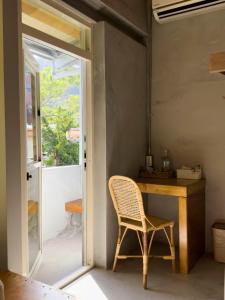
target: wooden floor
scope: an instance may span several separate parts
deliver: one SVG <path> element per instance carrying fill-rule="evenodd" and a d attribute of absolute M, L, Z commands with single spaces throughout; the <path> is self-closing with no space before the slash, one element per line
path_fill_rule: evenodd
<path fill-rule="evenodd" d="M 49 286 L 34 280 L 28 279 L 24 277 L 11 272 L 0 272 L 0 278 L 4 285 L 5 293 L 5 300 L 62 300 L 75 300 L 75 297 L 67 294 L 61 291 Z"/>

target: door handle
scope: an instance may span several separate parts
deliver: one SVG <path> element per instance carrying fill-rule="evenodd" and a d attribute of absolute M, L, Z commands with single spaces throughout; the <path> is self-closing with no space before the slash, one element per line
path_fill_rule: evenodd
<path fill-rule="evenodd" d="M 27 181 L 29 181 L 32 177 L 32 176 L 28 171 L 27 173 Z"/>

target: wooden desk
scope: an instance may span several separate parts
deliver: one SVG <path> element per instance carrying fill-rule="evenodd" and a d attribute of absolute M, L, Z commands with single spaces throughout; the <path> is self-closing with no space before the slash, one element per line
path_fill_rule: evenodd
<path fill-rule="evenodd" d="M 0 272 L 0 278 L 4 285 L 5 295 L 5 300 L 58 300 L 74 300 L 78 298 L 68 295 L 62 291 L 34 280 L 26 278 L 20 275 L 10 272 Z"/>
<path fill-rule="evenodd" d="M 179 219 L 179 250 L 180 272 L 183 273 L 188 273 L 198 259 L 205 251 L 205 180 L 189 180 L 170 178 L 172 179 L 160 179 L 140 178 L 134 179 L 142 192 L 145 193 L 161 195 L 174 196 L 178 197 Z"/>

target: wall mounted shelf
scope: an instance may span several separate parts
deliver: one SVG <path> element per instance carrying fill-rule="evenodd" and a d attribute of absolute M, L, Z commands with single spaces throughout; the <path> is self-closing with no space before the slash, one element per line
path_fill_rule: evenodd
<path fill-rule="evenodd" d="M 212 73 L 223 73 L 221 74 L 225 75 L 225 52 L 217 52 L 219 53 L 214 53 L 210 54 L 209 61 L 209 72 Z"/>

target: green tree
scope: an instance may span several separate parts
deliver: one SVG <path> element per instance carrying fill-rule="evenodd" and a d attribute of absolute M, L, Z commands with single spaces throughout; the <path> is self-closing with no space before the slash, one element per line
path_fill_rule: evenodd
<path fill-rule="evenodd" d="M 74 127 L 73 113 L 69 112 L 69 111 L 62 108 L 55 108 L 55 115 L 53 115 L 49 118 L 43 117 L 42 120 L 43 128 L 42 132 L 43 142 L 42 149 L 43 147 L 43 152 L 47 154 L 45 161 L 46 166 L 60 165 L 64 165 L 79 164 L 79 141 L 72 142 L 67 138 L 67 134 L 69 129 Z"/>
<path fill-rule="evenodd" d="M 80 86 L 80 78 L 79 74 L 65 77 L 58 79 L 54 79 L 52 75 L 52 67 L 45 67 L 40 74 L 40 95 L 42 111 L 42 150 L 45 155 L 44 163 L 48 166 L 57 166 L 64 165 L 79 164 L 79 141 L 72 141 L 68 139 L 68 132 L 71 128 L 75 128 L 79 127 L 80 119 L 80 109 L 79 96 L 70 95 L 66 95 L 66 93 L 71 86 Z"/>
<path fill-rule="evenodd" d="M 55 79 L 54 80 L 52 67 L 48 66 L 43 69 L 40 73 L 40 83 L 41 81 L 40 89 L 40 93 L 41 103 L 43 107 L 45 106 L 50 107 L 54 107 L 62 104 L 62 97 L 66 90 L 70 87 L 74 86 L 79 87 L 80 85 L 80 74 L 77 74 L 60 78 L 59 79 Z"/>

